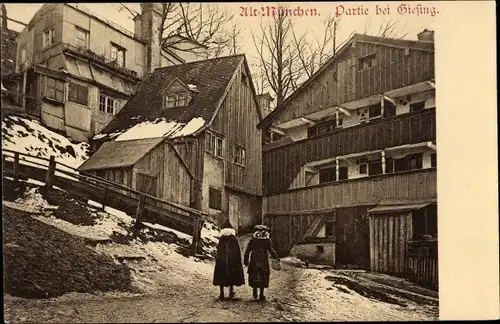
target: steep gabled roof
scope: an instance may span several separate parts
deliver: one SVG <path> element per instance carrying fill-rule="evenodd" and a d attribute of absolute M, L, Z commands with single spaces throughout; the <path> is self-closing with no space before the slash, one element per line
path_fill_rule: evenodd
<path fill-rule="evenodd" d="M 354 34 L 337 52 L 294 92 L 278 107 L 277 107 L 262 120 L 257 126 L 259 128 L 272 122 L 286 106 L 304 90 L 315 80 L 325 72 L 337 59 L 347 49 L 355 42 L 360 42 L 403 48 L 408 48 L 434 52 L 434 42 L 420 41 L 416 40 L 398 39 L 373 36 L 361 34 Z"/>
<path fill-rule="evenodd" d="M 212 121 L 226 94 L 237 68 L 244 59 L 244 54 L 213 59 L 193 62 L 172 66 L 157 69 L 143 81 L 140 84 L 136 95 L 131 99 L 127 103 L 107 126 L 95 138 L 102 138 L 104 134 L 115 134 L 131 128 L 135 125 L 145 121 L 151 121 L 160 118 L 186 123 L 197 117 L 204 118 L 206 127 Z M 192 98 L 188 106 L 182 107 L 163 109 L 163 93 L 177 77 L 183 84 L 196 86 L 196 91 L 192 93 Z"/>

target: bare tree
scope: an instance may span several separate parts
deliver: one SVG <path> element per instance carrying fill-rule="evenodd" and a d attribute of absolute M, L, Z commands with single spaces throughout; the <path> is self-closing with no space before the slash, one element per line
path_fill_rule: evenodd
<path fill-rule="evenodd" d="M 230 35 L 230 54 L 233 55 L 239 54 L 241 52 L 240 39 L 240 35 L 241 31 L 236 23 L 232 23 L 234 24 L 231 26 Z"/>
<path fill-rule="evenodd" d="M 187 52 L 202 53 L 207 48 L 212 56 L 220 54 L 223 50 L 228 48 L 231 43 L 231 35 L 227 33 L 227 26 L 234 20 L 234 15 L 226 10 L 221 10 L 217 4 L 164 2 L 157 5 L 161 15 L 157 33 L 158 39 L 162 47 L 177 50 L 183 52 Z M 139 14 L 123 3 L 119 3 L 121 7 L 135 17 Z M 186 39 L 191 41 L 190 44 L 185 43 Z M 181 44 L 185 46 L 178 46 Z"/>
<path fill-rule="evenodd" d="M 387 21 L 382 22 L 374 36 L 382 37 L 387 38 L 397 38 L 401 39 L 407 37 L 408 34 L 405 32 L 406 24 L 401 28 L 398 22 L 390 20 L 385 20 Z M 368 35 L 371 26 L 371 22 L 372 21 L 368 20 L 364 27 L 363 34 Z"/>
<path fill-rule="evenodd" d="M 256 36 L 252 33 L 253 41 L 258 54 L 259 63 L 264 73 L 265 79 L 276 96 L 276 105 L 279 106 L 284 100 L 296 87 L 300 71 L 300 67 L 297 48 L 293 46 L 292 23 L 290 19 L 287 15 L 276 15 L 267 23 L 261 22 L 260 26 L 261 36 Z"/>
<path fill-rule="evenodd" d="M 292 30 L 293 39 L 302 68 L 308 78 L 312 76 L 316 70 L 335 54 L 337 46 L 337 35 L 340 19 L 340 17 L 336 17 L 331 14 L 323 20 L 323 32 L 321 40 L 312 41 L 307 38 L 308 33 L 307 32 L 298 37 L 293 27 Z"/>

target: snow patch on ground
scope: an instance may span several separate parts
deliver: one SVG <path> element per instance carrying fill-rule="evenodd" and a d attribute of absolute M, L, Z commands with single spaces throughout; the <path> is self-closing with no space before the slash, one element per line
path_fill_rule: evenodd
<path fill-rule="evenodd" d="M 40 192 L 38 188 L 30 188 L 24 195 L 24 196 L 15 200 L 15 203 L 23 206 L 24 210 L 36 213 L 42 212 L 46 209 L 53 209 L 58 207 L 56 206 L 51 206 L 43 197 Z"/>
<path fill-rule="evenodd" d="M 72 168 L 78 168 L 88 157 L 89 144 L 85 143 L 73 144 L 65 137 L 49 130 L 42 125 L 38 121 L 14 116 L 7 116 L 2 121 L 2 148 L 7 149 L 48 159 L 51 155 L 55 156 L 56 161 L 64 164 Z M 24 157 L 26 160 L 26 164 L 35 162 L 48 165 L 48 161 L 37 160 Z M 59 169 L 70 171 L 70 169 L 58 164 Z"/>

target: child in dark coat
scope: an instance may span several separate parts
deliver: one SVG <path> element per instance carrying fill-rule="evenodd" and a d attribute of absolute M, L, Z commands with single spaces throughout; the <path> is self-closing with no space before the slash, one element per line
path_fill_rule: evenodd
<path fill-rule="evenodd" d="M 262 225 L 255 226 L 255 231 L 252 238 L 248 244 L 244 256 L 244 263 L 248 268 L 247 272 L 249 276 L 248 280 L 250 285 L 253 289 L 253 296 L 256 300 L 257 296 L 261 301 L 265 300 L 264 289 L 269 287 L 269 282 L 270 270 L 269 265 L 268 254 L 269 252 L 274 259 L 279 260 L 279 258 L 272 246 L 267 226 Z M 257 294 L 257 289 L 260 289 L 259 297 Z"/>
<path fill-rule="evenodd" d="M 224 300 L 224 287 L 229 287 L 229 297 L 231 298 L 235 297 L 234 286 L 243 286 L 245 282 L 242 263 L 241 252 L 239 243 L 235 235 L 237 235 L 228 220 L 226 222 L 220 232 L 219 242 L 217 246 L 217 252 L 213 280 L 213 285 L 220 287 L 220 294 L 219 299 Z"/>

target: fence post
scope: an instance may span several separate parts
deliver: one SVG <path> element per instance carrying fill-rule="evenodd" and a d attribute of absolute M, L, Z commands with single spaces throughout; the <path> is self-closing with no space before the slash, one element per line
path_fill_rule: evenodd
<path fill-rule="evenodd" d="M 196 215 L 194 221 L 193 227 L 193 231 L 192 238 L 193 236 L 192 242 L 193 256 L 196 255 L 198 249 L 200 236 L 200 216 L 198 215 Z"/>
<path fill-rule="evenodd" d="M 14 181 L 18 181 L 19 165 L 19 154 L 20 153 L 16 152 L 14 154 Z"/>
<path fill-rule="evenodd" d="M 140 230 L 142 226 L 142 216 L 144 208 L 145 196 L 144 194 L 141 194 L 139 198 L 138 207 L 137 205 L 136 214 L 136 218 L 134 226 L 135 229 Z"/>
<path fill-rule="evenodd" d="M 46 176 L 45 185 L 45 187 L 47 190 L 52 188 L 52 187 L 54 180 L 56 165 L 55 157 L 54 156 L 50 156 L 49 164 Z"/>
<path fill-rule="evenodd" d="M 104 190 L 104 195 L 101 209 L 104 211 L 107 204 L 108 196 L 108 190 L 106 187 Z"/>

